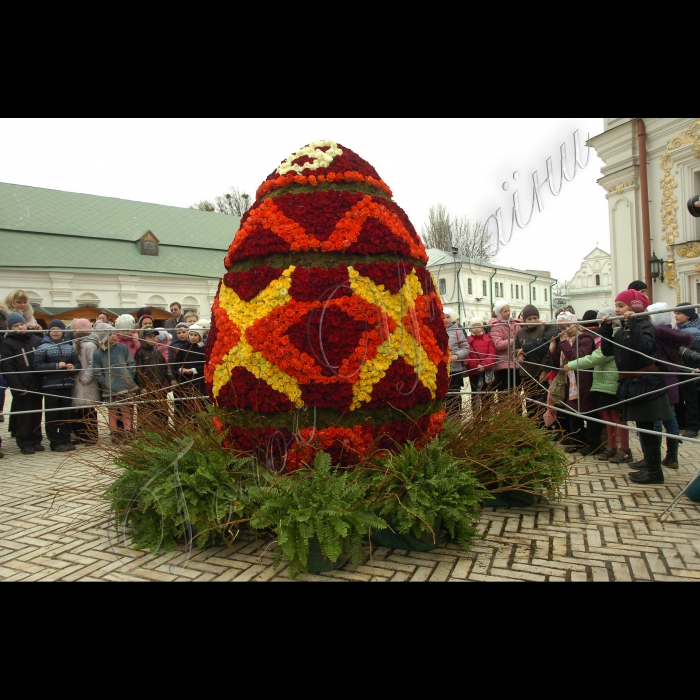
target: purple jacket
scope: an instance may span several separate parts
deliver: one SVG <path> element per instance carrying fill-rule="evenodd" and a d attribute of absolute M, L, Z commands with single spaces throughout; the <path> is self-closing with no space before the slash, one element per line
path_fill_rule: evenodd
<path fill-rule="evenodd" d="M 673 369 L 665 366 L 664 362 L 675 364 L 681 364 L 679 360 L 679 347 L 693 347 L 694 337 L 690 334 L 672 329 L 670 325 L 660 325 L 655 327 L 657 357 L 659 361 L 657 364 L 660 370 L 669 373 L 663 376 L 668 388 L 668 396 L 670 405 L 677 405 L 680 400 L 678 383 L 678 378 Z"/>

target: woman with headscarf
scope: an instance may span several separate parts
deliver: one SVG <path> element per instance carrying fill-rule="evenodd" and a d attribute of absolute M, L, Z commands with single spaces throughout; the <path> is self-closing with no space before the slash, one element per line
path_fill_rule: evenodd
<path fill-rule="evenodd" d="M 446 401 L 446 408 L 448 412 L 460 411 L 462 404 L 462 397 L 461 393 L 464 387 L 464 381 L 466 374 L 465 363 L 469 356 L 470 351 L 466 330 L 460 326 L 453 310 L 449 308 L 444 308 L 443 313 L 445 326 L 449 339 L 450 361 L 450 381 L 448 397 Z"/>
<path fill-rule="evenodd" d="M 614 356 L 620 379 L 617 399 L 622 402 L 622 420 L 635 421 L 638 429 L 653 431 L 655 422 L 672 420 L 673 415 L 667 395 L 667 386 L 656 365 L 657 349 L 655 329 L 648 317 L 634 316 L 649 308 L 649 299 L 637 290 L 626 290 L 618 295 L 615 302 L 617 316 L 622 317 L 622 329 L 616 333 L 613 342 L 613 326 L 608 316 L 604 317 L 600 332 L 603 337 L 602 349 L 605 356 Z M 629 474 L 630 481 L 640 484 L 664 484 L 661 454 L 662 436 L 639 433 L 647 467 Z"/>
<path fill-rule="evenodd" d="M 498 299 L 494 305 L 495 318 L 490 320 L 491 328 L 491 336 L 497 355 L 494 368 L 495 378 L 494 391 L 506 391 L 520 385 L 520 376 L 517 370 L 515 350 L 515 342 L 519 328 L 518 322 L 511 317 L 511 310 L 509 304 L 503 299 Z"/>

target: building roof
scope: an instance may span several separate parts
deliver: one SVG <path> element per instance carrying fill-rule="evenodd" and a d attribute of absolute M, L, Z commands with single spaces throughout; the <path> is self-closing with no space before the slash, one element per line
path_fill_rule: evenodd
<path fill-rule="evenodd" d="M 541 277 L 544 276 L 540 273 L 506 267 L 495 263 L 485 262 L 459 255 L 455 256 L 448 252 L 437 249 L 427 249 L 428 259 L 428 268 L 443 266 L 460 262 L 472 266 L 470 267 L 518 273 L 530 277 L 537 274 Z M 547 279 L 554 279 L 551 276 Z"/>
<path fill-rule="evenodd" d="M 223 259 L 240 225 L 239 217 L 169 206 L 10 184 L 0 182 L 0 267 L 7 269 L 41 269 L 72 272 L 100 272 L 218 278 L 224 273 Z M 159 256 L 142 256 L 138 243 L 149 230 L 159 241 Z"/>

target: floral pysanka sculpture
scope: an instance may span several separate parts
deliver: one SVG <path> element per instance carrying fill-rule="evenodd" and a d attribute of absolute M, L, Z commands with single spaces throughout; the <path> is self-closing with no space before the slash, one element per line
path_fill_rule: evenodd
<path fill-rule="evenodd" d="M 284 161 L 259 187 L 254 206 L 245 214 L 225 261 L 227 271 L 217 294 L 207 349 L 206 382 L 212 400 L 221 409 L 218 420 L 228 446 L 256 453 L 280 470 L 290 470 L 310 461 L 319 449 L 331 454 L 336 464 L 353 465 L 378 450 L 391 450 L 410 439 L 421 445 L 441 432 L 445 417 L 443 403 L 448 387 L 448 340 L 442 318 L 442 306 L 427 268 L 425 247 L 403 210 L 393 201 L 391 191 L 371 165 L 340 144 L 326 141 L 311 143 Z"/>

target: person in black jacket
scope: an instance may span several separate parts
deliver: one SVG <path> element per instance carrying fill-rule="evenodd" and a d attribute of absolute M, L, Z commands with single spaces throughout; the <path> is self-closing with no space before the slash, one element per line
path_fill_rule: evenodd
<path fill-rule="evenodd" d="M 654 327 L 647 317 L 630 318 L 633 314 L 640 313 L 648 308 L 649 300 L 637 290 L 628 290 L 618 295 L 615 304 L 617 315 L 624 318 L 622 329 L 618 331 L 613 340 L 613 328 L 606 315 L 599 331 L 603 339 L 601 348 L 605 356 L 614 356 L 619 375 L 618 401 L 624 401 L 621 412 L 623 421 L 635 421 L 638 428 L 653 431 L 655 421 L 667 421 L 674 417 L 668 400 L 666 384 L 656 365 L 656 336 Z M 629 475 L 630 480 L 639 484 L 664 484 L 661 454 L 662 436 L 640 433 L 639 435 L 647 467 Z"/>
<path fill-rule="evenodd" d="M 180 402 L 179 408 L 187 414 L 195 413 L 202 410 L 204 399 L 200 398 L 206 395 L 204 375 L 205 355 L 205 344 L 203 340 L 204 329 L 196 324 L 189 328 L 187 346 L 178 352 L 173 366 L 180 382 L 180 390 L 188 397 L 199 397 L 195 400 L 191 399 Z"/>
<path fill-rule="evenodd" d="M 48 334 L 35 352 L 33 366 L 34 370 L 41 373 L 41 383 L 44 394 L 44 405 L 46 412 L 46 431 L 50 444 L 51 451 L 62 452 L 76 450 L 71 441 L 73 413 L 72 406 L 72 395 L 75 384 L 75 377 L 81 366 L 79 358 L 69 336 L 65 333 L 66 327 L 62 321 L 54 320 L 49 323 Z"/>
<path fill-rule="evenodd" d="M 16 440 L 22 454 L 29 455 L 46 450 L 41 444 L 43 438 L 41 429 L 42 415 L 42 404 L 41 383 L 39 374 L 33 371 L 34 353 L 42 341 L 39 335 L 28 332 L 26 319 L 20 313 L 14 312 L 7 316 L 8 331 L 0 344 L 0 355 L 2 372 L 12 392 L 12 401 L 10 421 L 10 433 Z"/>
<path fill-rule="evenodd" d="M 141 347 L 137 352 L 134 359 L 136 364 L 136 383 L 144 400 L 139 406 L 139 427 L 145 427 L 143 418 L 148 415 L 150 420 L 155 420 L 167 425 L 169 421 L 169 412 L 167 391 L 176 384 L 169 365 L 160 351 L 156 347 L 160 337 L 156 328 L 145 329 Z"/>

